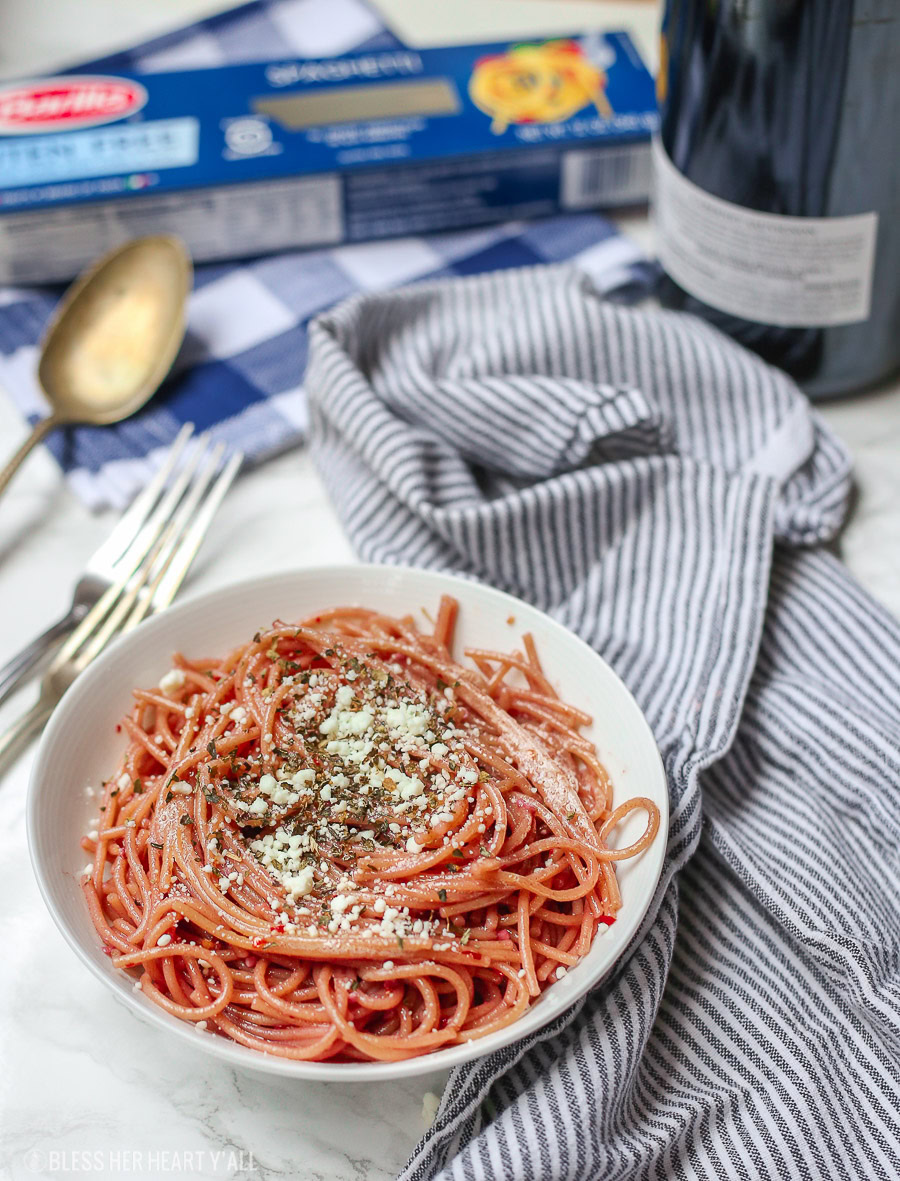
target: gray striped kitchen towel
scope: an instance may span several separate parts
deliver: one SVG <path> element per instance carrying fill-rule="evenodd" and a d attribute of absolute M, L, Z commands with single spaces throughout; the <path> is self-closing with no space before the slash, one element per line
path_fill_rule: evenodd
<path fill-rule="evenodd" d="M 493 584 L 535 603 L 583 637 L 617 669 L 647 713 L 663 755 L 671 792 L 671 824 L 664 877 L 643 928 L 610 979 L 539 1034 L 454 1071 L 433 1125 L 403 1172 L 404 1179 L 774 1178 L 897 1178 L 900 1174 L 900 629 L 821 547 L 843 522 L 850 484 L 848 457 L 789 380 L 694 318 L 604 302 L 583 274 L 553 266 L 447 280 L 348 301 L 314 322 L 308 380 L 316 454 L 332 497 L 362 558 L 455 571 Z"/>

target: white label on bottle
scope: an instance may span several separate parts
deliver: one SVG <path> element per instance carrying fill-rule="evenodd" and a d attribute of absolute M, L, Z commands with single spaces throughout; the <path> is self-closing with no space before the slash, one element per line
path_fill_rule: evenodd
<path fill-rule="evenodd" d="M 654 215 L 660 261 L 668 274 L 689 294 L 724 312 L 755 322 L 788 327 L 821 327 L 855 323 L 869 318 L 878 220 L 877 213 L 822 218 L 783 216 L 754 211 L 711 195 L 678 173 L 658 139 L 654 141 Z"/>

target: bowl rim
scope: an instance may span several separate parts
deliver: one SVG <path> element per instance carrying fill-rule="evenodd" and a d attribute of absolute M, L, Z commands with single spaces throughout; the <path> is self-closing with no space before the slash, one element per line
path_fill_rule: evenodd
<path fill-rule="evenodd" d="M 455 574 L 403 565 L 347 562 L 306 567 L 260 575 L 190 595 L 147 619 L 131 632 L 114 640 L 79 676 L 55 708 L 43 732 L 30 771 L 26 802 L 26 832 L 31 865 L 43 902 L 58 930 L 77 957 L 129 1012 L 153 1026 L 184 1039 L 186 1045 L 201 1049 L 231 1067 L 309 1081 L 362 1082 L 399 1080 L 449 1069 L 488 1055 L 539 1032 L 593 989 L 626 956 L 654 898 L 663 870 L 669 822 L 668 785 L 664 766 L 653 732 L 630 690 L 604 658 L 581 638 L 538 607 L 490 585 Z M 493 1034 L 397 1062 L 316 1062 L 283 1058 L 250 1049 L 216 1034 L 207 1034 L 116 985 L 117 975 L 88 952 L 56 906 L 50 881 L 53 866 L 45 864 L 36 842 L 37 814 L 42 797 L 41 774 L 58 731 L 82 697 L 75 691 L 101 676 L 105 665 L 139 636 L 168 629 L 171 619 L 230 593 L 236 595 L 256 589 L 352 573 L 358 577 L 370 573 L 393 573 L 447 590 L 447 582 L 459 588 L 460 594 L 486 595 L 510 607 L 536 613 L 563 642 L 576 645 L 606 669 L 633 715 L 658 782 L 644 791 L 661 809 L 658 835 L 642 855 L 651 859 L 652 875 L 644 888 L 646 894 L 615 925 L 619 951 L 607 962 L 589 966 L 589 955 L 547 991 L 514 1022 Z M 567 993 L 561 1003 L 547 1003 L 561 983 Z"/>

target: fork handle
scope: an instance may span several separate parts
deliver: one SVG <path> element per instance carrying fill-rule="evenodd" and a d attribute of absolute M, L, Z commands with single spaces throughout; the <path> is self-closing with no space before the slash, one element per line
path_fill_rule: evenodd
<path fill-rule="evenodd" d="M 80 621 L 86 613 L 87 607 L 73 604 L 67 613 L 29 643 L 0 669 L 0 706 L 36 667 L 44 656 L 50 652 Z"/>
<path fill-rule="evenodd" d="M 55 703 L 42 694 L 32 707 L 12 724 L 0 737 L 0 770 L 5 769 L 31 736 L 43 726 L 49 718 Z"/>

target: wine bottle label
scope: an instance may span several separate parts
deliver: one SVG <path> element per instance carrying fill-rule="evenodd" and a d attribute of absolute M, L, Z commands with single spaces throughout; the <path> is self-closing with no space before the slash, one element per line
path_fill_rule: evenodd
<path fill-rule="evenodd" d="M 677 171 L 657 136 L 654 145 L 654 216 L 660 262 L 668 274 L 688 293 L 723 312 L 763 324 L 790 327 L 822 327 L 856 323 L 869 318 L 878 220 L 877 212 L 825 218 L 784 216 L 754 211 L 707 193 Z"/>

